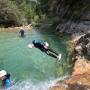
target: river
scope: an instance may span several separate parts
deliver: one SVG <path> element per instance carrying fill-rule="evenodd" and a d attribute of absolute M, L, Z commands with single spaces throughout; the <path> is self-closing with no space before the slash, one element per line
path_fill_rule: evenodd
<path fill-rule="evenodd" d="M 0 70 L 4 69 L 11 74 L 11 80 L 12 80 L 14 84 L 11 88 L 13 88 L 10 90 L 47 90 L 47 87 L 48 89 L 50 83 L 54 80 L 55 80 L 61 76 L 66 75 L 70 71 L 68 67 L 68 62 L 67 57 L 68 59 L 67 42 L 67 37 L 62 37 L 55 35 L 52 33 L 45 31 L 39 31 L 38 29 L 34 29 L 30 31 L 26 31 L 26 37 L 22 38 L 20 36 L 18 32 L 0 32 Z M 45 41 L 47 41 L 52 49 L 58 52 L 58 53 L 62 53 L 62 57 L 61 61 L 57 62 L 57 60 L 49 56 L 42 52 L 38 49 L 35 48 L 31 49 L 28 48 L 28 44 L 32 42 L 33 39 L 39 39 Z"/>

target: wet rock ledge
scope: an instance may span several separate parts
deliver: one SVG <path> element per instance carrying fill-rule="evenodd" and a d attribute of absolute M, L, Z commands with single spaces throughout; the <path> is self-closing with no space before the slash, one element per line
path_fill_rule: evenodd
<path fill-rule="evenodd" d="M 90 33 L 88 33 L 83 35 L 78 39 L 78 41 L 76 43 L 73 54 L 73 58 L 72 58 L 74 65 L 72 74 L 69 78 L 62 81 L 58 81 L 53 87 L 50 87 L 50 90 L 90 90 Z"/>

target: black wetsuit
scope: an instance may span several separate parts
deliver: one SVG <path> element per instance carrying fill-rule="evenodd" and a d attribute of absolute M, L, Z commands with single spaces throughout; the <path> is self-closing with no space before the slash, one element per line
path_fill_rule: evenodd
<path fill-rule="evenodd" d="M 35 47 L 41 50 L 41 51 L 46 53 L 46 54 L 55 58 L 57 58 L 57 57 L 59 54 L 55 52 L 55 51 L 48 47 L 46 48 L 45 49 L 44 42 L 36 41 L 33 43 Z"/>
<path fill-rule="evenodd" d="M 20 31 L 21 35 L 21 37 L 24 37 L 25 36 L 24 33 L 25 32 L 22 28 Z"/>
<path fill-rule="evenodd" d="M 53 50 L 49 48 L 45 51 L 46 54 L 55 58 L 57 58 L 57 57 L 59 54 Z"/>

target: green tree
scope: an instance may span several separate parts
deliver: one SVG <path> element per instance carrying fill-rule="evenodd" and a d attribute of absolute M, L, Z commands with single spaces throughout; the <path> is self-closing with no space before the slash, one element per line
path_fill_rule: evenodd
<path fill-rule="evenodd" d="M 7 27 L 9 26 L 16 25 L 21 25 L 22 23 L 22 16 L 19 10 L 18 11 L 18 7 L 10 1 L 8 0 L 0 0 L 0 25 L 3 25 Z"/>

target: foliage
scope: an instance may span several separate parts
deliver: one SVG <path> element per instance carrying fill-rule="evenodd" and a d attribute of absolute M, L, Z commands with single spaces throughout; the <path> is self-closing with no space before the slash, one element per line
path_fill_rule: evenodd
<path fill-rule="evenodd" d="M 44 14 L 48 13 L 48 7 L 49 9 L 48 4 L 49 0 L 38 0 L 39 2 L 39 6 L 43 14 L 44 12 Z"/>
<path fill-rule="evenodd" d="M 23 15 L 24 17 L 25 15 L 25 19 L 26 18 L 28 23 L 31 23 L 31 21 L 34 22 L 39 22 L 41 17 L 41 12 L 39 6 L 39 4 L 34 0 L 10 0 L 13 1 L 15 4 L 16 2 L 16 4 L 18 7 L 20 11 Z"/>
<path fill-rule="evenodd" d="M 14 25 L 18 25 L 22 24 L 22 16 L 17 7 L 17 6 L 10 1 L 8 0 L 0 0 L 0 25 L 3 25 L 7 27 L 10 26 Z"/>
<path fill-rule="evenodd" d="M 46 15 L 47 10 L 48 0 L 42 0 L 44 1 L 40 0 L 1 0 L 0 3 L 0 4 L 2 8 L 0 8 L 0 12 L 2 12 L 0 15 L 1 16 L 0 20 L 0 24 L 4 24 L 5 26 L 16 25 L 22 24 L 22 23 L 26 21 L 26 22 L 31 23 L 31 21 L 36 23 L 41 22 L 47 18 L 47 13 Z M 3 2 L 3 6 L 2 4 Z M 7 13 L 8 11 L 8 15 Z"/>
<path fill-rule="evenodd" d="M 59 19 L 58 21 L 55 21 L 56 24 L 60 21 L 65 19 L 65 21 L 68 20 L 78 20 L 82 18 L 84 14 L 84 12 L 86 12 L 90 10 L 89 4 L 89 0 L 84 0 L 86 1 L 82 0 L 77 1 L 75 0 L 0 0 L 0 24 L 9 25 L 9 26 L 12 25 L 19 25 L 23 23 L 24 22 L 32 23 L 31 22 L 31 21 L 36 23 L 44 21 L 47 17 L 57 17 L 58 15 Z"/>
<path fill-rule="evenodd" d="M 28 3 L 24 2 L 20 4 L 19 7 L 21 11 L 24 15 L 27 20 L 31 19 L 32 20 L 33 20 L 35 15 L 36 15 L 35 9 L 35 5 L 30 4 L 32 3 L 26 4 Z"/>

